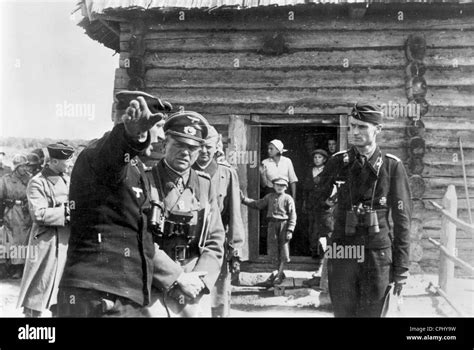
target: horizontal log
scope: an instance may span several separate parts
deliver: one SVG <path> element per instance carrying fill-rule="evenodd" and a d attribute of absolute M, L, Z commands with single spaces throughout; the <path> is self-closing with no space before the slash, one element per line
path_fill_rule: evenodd
<path fill-rule="evenodd" d="M 213 69 L 218 68 L 227 69 L 235 67 L 238 59 L 239 68 L 252 68 L 256 69 L 267 68 L 304 68 L 323 69 L 328 68 L 347 69 L 369 67 L 375 68 L 380 67 L 397 67 L 403 70 L 407 62 L 403 48 L 379 50 L 370 49 L 362 51 L 357 49 L 342 51 L 322 51 L 318 50 L 297 52 L 276 56 L 268 56 L 255 53 L 241 53 L 237 52 L 219 53 L 195 53 L 191 54 L 182 52 L 168 53 L 145 53 L 145 67 L 150 68 L 184 68 Z M 441 68 L 451 68 L 474 65 L 474 48 L 454 48 L 450 49 L 436 48 L 428 48 L 424 61 L 428 71 L 436 67 Z M 124 68 L 124 60 L 130 56 L 126 49 L 121 51 L 120 58 L 120 66 Z"/>
<path fill-rule="evenodd" d="M 298 87 L 302 88 L 311 87 L 317 88 L 328 87 L 338 87 L 343 86 L 348 87 L 371 86 L 393 86 L 404 87 L 405 81 L 405 75 L 403 69 L 376 69 L 364 68 L 350 69 L 342 71 L 305 69 L 291 70 L 262 69 L 258 70 L 243 69 L 235 69 L 231 68 L 225 69 L 199 70 L 154 68 L 147 71 L 145 76 L 146 86 L 151 88 L 156 87 L 224 87 L 247 88 L 284 87 Z M 474 66 L 445 70 L 437 68 L 428 71 L 424 76 L 431 86 L 451 86 L 474 85 Z M 391 111 L 396 106 L 391 106 Z"/>
<path fill-rule="evenodd" d="M 317 21 L 315 18 L 316 14 L 302 13 L 295 10 L 293 19 L 289 21 L 288 10 L 278 15 L 275 14 L 264 16 L 237 11 L 227 14 L 204 13 L 197 15 L 193 13 L 185 12 L 185 20 L 180 20 L 176 14 L 161 17 L 161 21 L 157 19 L 148 23 L 148 31 L 162 32 L 167 31 L 211 31 L 232 30 L 236 31 L 275 30 L 319 30 L 323 31 L 328 30 L 343 31 L 363 30 L 367 31 L 388 30 L 420 31 L 447 30 L 466 30 L 473 29 L 474 18 L 469 21 L 469 17 L 444 19 L 406 19 L 399 21 L 396 15 L 392 18 L 385 16 L 383 20 L 374 18 L 369 21 L 363 21 L 346 18 L 344 20 L 319 17 Z M 131 28 L 131 23 L 123 22 L 120 27 L 122 32 L 129 32 Z"/>
<path fill-rule="evenodd" d="M 147 50 L 155 52 L 198 52 L 202 51 L 221 52 L 249 52 L 261 50 L 266 38 L 274 36 L 274 31 L 248 31 L 244 32 L 232 31 L 206 32 L 194 31 L 184 31 L 148 32 L 145 36 Z M 328 30 L 322 31 L 288 31 L 284 33 L 284 41 L 289 50 L 301 50 L 322 49 L 333 50 L 336 45 L 338 49 L 363 48 L 403 47 L 408 35 L 407 31 L 395 30 L 373 31 L 359 31 L 355 30 L 343 32 Z M 451 47 L 474 46 L 474 37 L 470 31 L 449 30 L 425 32 L 427 47 Z M 130 33 L 120 33 L 120 51 L 129 51 L 129 45 Z"/>
<path fill-rule="evenodd" d="M 264 114 L 269 114 L 273 113 L 282 114 L 288 114 L 289 105 L 276 102 L 235 102 L 230 104 L 224 101 L 217 103 L 214 101 L 207 101 L 203 103 L 199 101 L 190 101 L 185 98 L 179 102 L 175 99 L 170 101 L 177 107 L 182 106 L 190 110 L 196 110 L 207 115 L 210 115 L 227 117 L 231 114 L 243 115 L 249 115 L 257 113 Z M 308 101 L 294 106 L 294 114 L 334 114 L 336 113 L 347 114 L 353 106 L 353 102 L 343 102 L 349 100 L 346 98 L 334 103 L 327 103 L 323 101 Z M 462 117 L 467 117 L 473 115 L 474 107 L 444 106 L 436 106 L 430 105 L 430 115 L 442 117 L 449 116 L 458 115 Z M 155 88 L 155 93 L 158 93 L 160 97 L 170 100 L 170 95 L 165 95 L 159 90 Z M 115 93 L 123 89 L 115 89 Z M 398 145 L 391 148 L 400 147 Z"/>
<path fill-rule="evenodd" d="M 226 103 L 230 105 L 237 103 L 280 103 L 288 107 L 314 103 L 338 104 L 349 99 L 353 101 L 361 100 L 376 101 L 392 101 L 396 103 L 404 103 L 406 99 L 403 89 L 390 87 L 380 88 L 367 88 L 361 87 L 357 89 L 345 88 L 274 88 L 259 89 L 189 88 L 149 88 L 151 92 L 167 97 L 171 102 L 180 103 Z M 430 87 L 427 98 L 434 105 L 444 105 L 471 106 L 474 102 L 471 89 L 463 89 Z"/>

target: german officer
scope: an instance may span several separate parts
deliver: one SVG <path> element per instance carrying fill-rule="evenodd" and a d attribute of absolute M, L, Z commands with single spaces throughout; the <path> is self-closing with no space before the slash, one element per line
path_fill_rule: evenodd
<path fill-rule="evenodd" d="M 215 128 L 210 125 L 208 135 L 206 140 L 200 151 L 199 157 L 192 167 L 196 170 L 201 170 L 210 175 L 212 183 L 216 185 L 217 191 L 217 200 L 223 223 L 226 230 L 226 236 L 224 248 L 224 260 L 219 277 L 214 288 L 211 293 L 212 305 L 212 317 L 229 317 L 230 313 L 231 293 L 231 273 L 238 269 L 240 261 L 240 255 L 239 251 L 243 243 L 243 236 L 244 230 L 241 212 L 239 181 L 237 173 L 231 165 L 224 160 L 217 160 L 217 156 L 221 155 L 222 151 L 218 149 L 218 145 L 220 137 Z"/>
<path fill-rule="evenodd" d="M 334 184 L 338 187 L 337 202 L 334 213 L 335 226 L 326 255 L 328 259 L 329 289 L 336 317 L 380 317 L 385 294 L 390 282 L 395 282 L 394 294 L 400 294 L 408 274 L 409 258 L 409 233 L 411 210 L 411 199 L 407 176 L 402 162 L 394 155 L 382 153 L 376 142 L 376 137 L 382 130 L 382 113 L 380 108 L 374 105 L 357 103 L 350 114 L 350 126 L 354 146 L 348 150 L 336 153 L 328 162 L 321 176 L 324 198 L 329 198 Z M 393 230 L 388 221 L 389 213 L 391 213 L 394 225 Z"/>
<path fill-rule="evenodd" d="M 157 293 L 158 302 L 150 308 L 150 315 L 155 316 L 164 316 L 163 309 L 170 315 L 181 317 L 200 316 L 210 316 L 209 295 L 221 271 L 225 233 L 222 223 L 214 186 L 209 175 L 191 168 L 198 156 L 202 145 L 208 134 L 209 125 L 206 119 L 196 112 L 179 112 L 170 116 L 163 127 L 166 135 L 165 146 L 165 157 L 151 170 L 157 193 L 156 207 L 161 208 L 161 214 L 155 213 L 158 223 L 153 229 L 158 244 L 171 258 L 181 265 L 185 272 L 195 271 L 202 274 L 202 282 L 192 289 L 184 290 L 178 286 L 167 293 Z"/>
<path fill-rule="evenodd" d="M 150 209 L 151 187 L 138 154 L 149 155 L 153 150 L 153 144 L 163 139 L 164 112 L 172 110 L 170 104 L 146 93 L 136 91 L 117 93 L 116 111 L 122 116 L 121 121 L 100 139 L 92 141 L 79 155 L 72 173 L 70 193 L 71 207 L 71 234 L 66 265 L 59 290 L 59 316 L 74 317 L 100 317 L 149 316 L 145 306 L 150 303 L 151 285 L 166 290 L 176 284 L 186 291 L 201 282 L 199 274 L 187 274 L 156 245 L 147 229 Z"/>

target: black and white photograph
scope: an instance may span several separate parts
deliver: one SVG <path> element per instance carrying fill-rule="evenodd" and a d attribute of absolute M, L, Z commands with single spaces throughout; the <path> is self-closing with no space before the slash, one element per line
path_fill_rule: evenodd
<path fill-rule="evenodd" d="M 11 319 L 117 318 L 424 318 L 428 327 L 409 327 L 403 335 L 408 342 L 438 341 L 447 346 L 456 339 L 454 328 L 429 325 L 429 321 L 474 317 L 474 3 L 470 0 L 120 0 L 0 0 L 0 104 L 0 319 Z M 47 338 L 30 324 L 18 329 L 18 340 Z"/>

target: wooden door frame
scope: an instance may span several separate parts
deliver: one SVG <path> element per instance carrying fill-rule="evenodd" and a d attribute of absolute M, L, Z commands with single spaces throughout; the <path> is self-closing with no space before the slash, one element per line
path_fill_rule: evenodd
<path fill-rule="evenodd" d="M 318 124 L 321 125 L 338 125 L 337 137 L 339 150 L 347 149 L 348 139 L 348 117 L 339 113 L 335 114 L 298 114 L 294 115 L 282 114 L 250 114 L 249 121 L 256 124 L 303 124 L 314 125 L 319 118 L 324 117 Z M 251 214 L 247 216 L 248 230 L 248 244 L 249 260 L 256 262 L 267 262 L 271 260 L 267 255 L 259 255 L 259 235 L 252 234 L 252 227 L 259 227 L 259 216 Z M 293 261 L 303 263 L 307 262 L 309 263 L 314 261 L 309 257 L 296 256 L 291 258 Z M 259 128 L 258 137 L 258 148 L 261 148 L 261 128 Z M 256 188 L 260 189 L 260 175 L 257 180 Z M 260 165 L 261 160 L 259 156 L 258 161 Z M 260 153 L 258 150 L 258 156 Z"/>

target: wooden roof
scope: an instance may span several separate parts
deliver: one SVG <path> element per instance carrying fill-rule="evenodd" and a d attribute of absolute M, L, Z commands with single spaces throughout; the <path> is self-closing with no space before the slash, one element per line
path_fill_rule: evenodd
<path fill-rule="evenodd" d="M 89 17 L 103 13 L 109 10 L 139 10 L 162 9 L 206 9 L 224 7 L 242 9 L 264 6 L 290 6 L 304 4 L 350 4 L 379 3 L 383 4 L 404 3 L 452 3 L 456 4 L 467 3 L 471 3 L 471 0 L 81 0 L 86 10 Z"/>
<path fill-rule="evenodd" d="M 81 10 L 83 18 L 79 25 L 85 29 L 88 36 L 119 53 L 120 47 L 118 22 L 135 17 L 141 13 L 145 15 L 160 12 L 166 12 L 184 10 L 188 10 L 208 12 L 216 10 L 215 12 L 224 11 L 233 11 L 258 9 L 285 8 L 293 6 L 297 8 L 306 7 L 303 5 L 311 5 L 316 8 L 325 5 L 337 7 L 350 6 L 363 6 L 369 4 L 382 6 L 399 4 L 406 5 L 447 4 L 457 5 L 464 4 L 473 4 L 473 0 L 79 0 L 74 11 Z"/>

